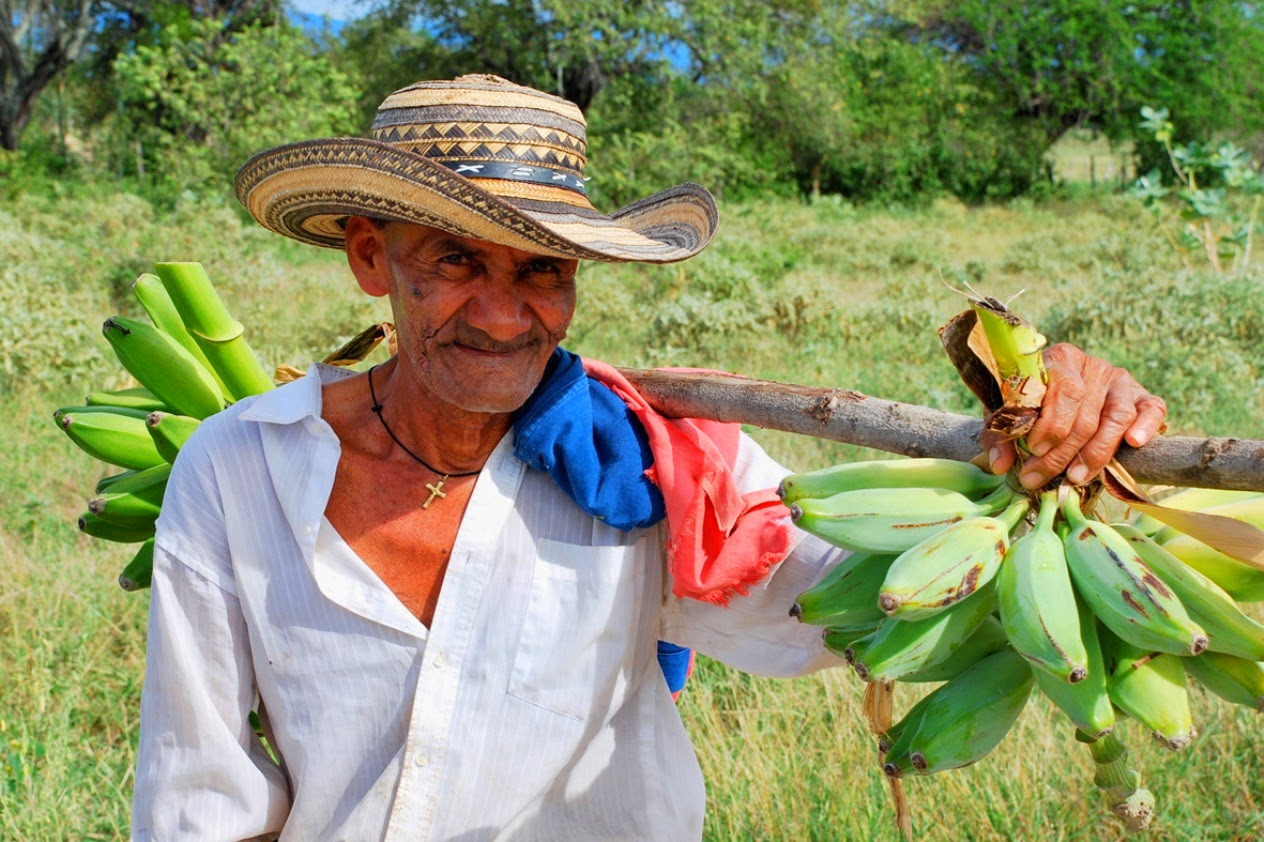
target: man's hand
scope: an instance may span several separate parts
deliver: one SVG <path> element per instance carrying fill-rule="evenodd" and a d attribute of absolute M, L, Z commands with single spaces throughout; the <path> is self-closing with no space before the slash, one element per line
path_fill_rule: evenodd
<path fill-rule="evenodd" d="M 1138 448 L 1152 439 L 1162 428 L 1167 407 L 1162 399 L 1146 391 L 1128 372 L 1062 342 L 1044 350 L 1044 361 L 1050 379 L 1035 427 L 1024 437 L 1031 454 L 1025 461 L 1018 478 L 1025 488 L 1039 488 L 1065 471 L 1067 480 L 1079 486 L 1099 474 L 1124 442 Z M 993 472 L 1000 474 L 1012 468 L 1016 457 L 1014 443 L 998 441 L 994 435 L 985 431 L 982 438 Z"/>

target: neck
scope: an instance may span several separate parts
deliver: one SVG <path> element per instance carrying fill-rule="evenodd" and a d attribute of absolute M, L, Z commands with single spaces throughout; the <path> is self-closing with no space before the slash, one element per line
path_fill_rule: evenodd
<path fill-rule="evenodd" d="M 413 459 L 405 449 L 440 473 L 457 474 L 479 470 L 493 450 L 513 424 L 513 414 L 472 412 L 437 400 L 409 374 L 407 366 L 401 365 L 397 357 L 372 371 L 372 385 L 384 421 L 399 442 L 394 441 L 383 425 L 378 424 L 384 450 L 396 452 L 395 458 Z"/>

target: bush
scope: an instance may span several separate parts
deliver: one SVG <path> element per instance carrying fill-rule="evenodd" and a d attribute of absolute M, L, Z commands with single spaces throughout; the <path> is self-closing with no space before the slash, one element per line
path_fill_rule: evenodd
<path fill-rule="evenodd" d="M 356 133 L 356 93 L 346 78 L 300 31 L 286 25 L 253 26 L 237 33 L 226 32 L 224 23 L 211 18 L 166 26 L 158 43 L 118 57 L 114 65 L 120 100 L 125 107 L 115 128 L 122 138 L 113 146 L 128 153 L 119 159 L 117 170 L 149 181 L 172 197 L 189 191 L 229 195 L 233 174 L 251 154 L 268 146 L 314 137 Z"/>

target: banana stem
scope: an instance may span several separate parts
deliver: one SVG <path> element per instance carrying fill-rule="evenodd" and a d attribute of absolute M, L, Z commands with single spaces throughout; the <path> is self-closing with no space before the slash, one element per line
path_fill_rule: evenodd
<path fill-rule="evenodd" d="M 243 326 L 233 318 L 223 303 L 201 264 L 194 262 L 156 263 L 155 269 L 185 326 L 235 400 L 273 389 L 272 379 L 261 365 L 245 339 Z"/>
<path fill-rule="evenodd" d="M 1041 352 L 1047 341 L 1030 323 L 1018 316 L 997 300 L 991 298 L 971 299 L 972 307 L 984 332 L 1000 390 L 1002 405 L 988 419 L 988 428 L 1007 439 L 1015 440 L 1021 452 L 1026 450 L 1023 438 L 1036 422 L 1045 393 L 1048 379 Z"/>
<path fill-rule="evenodd" d="M 1096 766 L 1093 783 L 1109 797 L 1111 811 L 1122 820 L 1130 831 L 1139 831 L 1147 828 L 1153 816 L 1155 801 L 1153 794 L 1140 785 L 1140 773 L 1128 766 L 1126 746 L 1111 731 L 1097 740 L 1077 729 L 1076 740 L 1087 744 Z"/>
<path fill-rule="evenodd" d="M 1058 489 L 1052 489 L 1042 493 L 1039 498 L 1037 518 L 1034 529 L 1043 529 L 1052 530 L 1058 513 Z"/>
<path fill-rule="evenodd" d="M 1008 532 L 1011 532 L 1020 524 L 1027 514 L 1030 509 L 1030 502 L 1025 498 L 1021 498 L 1009 506 L 999 517 L 1006 524 Z"/>
<path fill-rule="evenodd" d="M 989 298 L 973 304 L 984 331 L 999 374 L 1007 381 L 1018 379 L 1034 378 L 1043 385 L 1047 379 L 1041 352 L 1047 340 L 1032 325 L 1015 315 L 1004 306 Z"/>
<path fill-rule="evenodd" d="M 1083 523 L 1086 518 L 1082 510 L 1080 493 L 1073 487 L 1067 487 L 1067 492 L 1061 499 L 1061 508 L 1069 525 L 1074 528 Z"/>

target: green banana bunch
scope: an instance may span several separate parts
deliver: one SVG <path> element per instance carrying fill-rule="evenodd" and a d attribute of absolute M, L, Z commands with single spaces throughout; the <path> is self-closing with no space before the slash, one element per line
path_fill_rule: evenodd
<path fill-rule="evenodd" d="M 126 470 L 100 479 L 78 524 L 84 533 L 104 540 L 142 544 L 118 580 L 125 591 L 148 587 L 152 566 L 154 525 L 159 514 L 171 463 L 202 419 L 223 409 L 228 402 L 273 388 L 273 384 L 244 339 L 242 328 L 229 314 L 199 263 L 163 263 L 156 266 L 159 275 L 141 274 L 132 290 L 153 324 L 118 315 L 105 321 L 102 332 L 129 375 L 141 384 L 137 387 L 91 391 L 84 406 L 60 408 L 53 417 L 61 429 L 88 455 Z"/>
<path fill-rule="evenodd" d="M 1006 553 L 997 578 L 997 592 L 1000 617 L 1012 647 L 1041 671 L 1071 684 L 1083 680 L 1087 674 L 1088 656 L 1081 635 L 1081 624 L 1062 540 L 1053 527 L 1058 510 L 1056 489 L 1041 495 L 1037 521 L 1032 530 L 1014 540 Z"/>
<path fill-rule="evenodd" d="M 1105 635 L 1103 642 L 1103 651 L 1109 672 L 1108 687 L 1110 698 L 1115 707 L 1150 730 L 1155 739 L 1171 750 L 1179 750 L 1188 746 L 1198 734 L 1194 728 L 1182 658 L 1175 655 L 1144 650 L 1113 635 Z"/>
<path fill-rule="evenodd" d="M 966 642 L 995 609 L 996 603 L 995 587 L 990 583 L 948 609 L 923 619 L 906 621 L 893 618 L 884 619 L 873 634 L 850 647 L 846 656 L 860 677 L 869 682 L 896 680 L 907 674 L 925 670 L 945 660 Z"/>
<path fill-rule="evenodd" d="M 1023 658 L 1009 649 L 985 657 L 930 693 L 905 715 L 914 722 L 896 726 L 896 737 L 884 758 L 883 769 L 888 776 L 899 777 L 910 773 L 926 775 L 975 763 L 995 748 L 1014 725 L 1026 704 L 1033 684 L 1032 671 Z"/>
<path fill-rule="evenodd" d="M 1191 620 L 1177 596 L 1144 562 L 1129 542 L 1110 526 L 1085 516 L 1081 511 L 1078 493 L 1067 494 L 1061 508 L 1070 528 L 1064 538 L 1067 564 L 1078 593 L 1087 601 L 1097 616 L 1114 634 L 1138 647 L 1173 654 L 1195 655 L 1207 648 L 1208 640 L 1204 630 Z"/>
<path fill-rule="evenodd" d="M 1007 486 L 1003 485 L 977 502 L 957 492 L 936 488 L 878 488 L 847 491 L 824 498 L 803 498 L 790 505 L 792 519 L 798 527 L 838 546 L 856 551 L 880 553 L 901 553 L 952 524 L 965 519 L 995 514 L 1009 505 L 1016 496 Z"/>
<path fill-rule="evenodd" d="M 991 581 L 999 569 L 1008 547 L 1008 536 L 1029 510 L 1028 500 L 1020 497 L 998 517 L 982 516 L 968 518 L 952 524 L 899 555 L 891 565 L 880 589 L 878 604 L 887 615 L 902 620 L 915 620 L 929 617 L 955 604 Z"/>
<path fill-rule="evenodd" d="M 1006 478 L 985 471 L 970 463 L 938 458 L 906 458 L 902 459 L 860 461 L 844 463 L 817 470 L 792 474 L 782 480 L 777 491 L 784 503 L 788 505 L 804 498 L 821 498 L 848 491 L 878 488 L 938 488 L 954 491 L 974 500 L 994 491 Z"/>
<path fill-rule="evenodd" d="M 789 613 L 804 623 L 822 626 L 853 626 L 859 624 L 874 626 L 885 616 L 878 606 L 878 591 L 894 556 L 887 554 L 851 553 L 816 584 L 798 596 Z"/>
<path fill-rule="evenodd" d="M 1116 714 L 1108 692 L 1108 675 L 1099 637 L 1097 620 L 1088 606 L 1075 598 L 1079 637 L 1086 653 L 1086 674 L 1082 680 L 1072 683 L 1038 667 L 1033 672 L 1037 685 L 1049 700 L 1064 713 L 1080 732 L 1093 739 L 1100 738 L 1112 730 L 1116 721 Z"/>
<path fill-rule="evenodd" d="M 1133 526 L 1117 525 L 1116 530 L 1130 542 L 1149 567 L 1167 584 L 1180 600 L 1192 620 L 1203 628 L 1208 638 L 1208 651 L 1224 653 L 1251 661 L 1264 660 L 1264 625 L 1245 615 L 1231 596 L 1212 581 L 1184 563 Z"/>
<path fill-rule="evenodd" d="M 1208 650 L 1199 656 L 1181 659 L 1181 664 L 1188 675 L 1213 693 L 1231 703 L 1245 706 L 1264 713 L 1264 663 Z"/>

